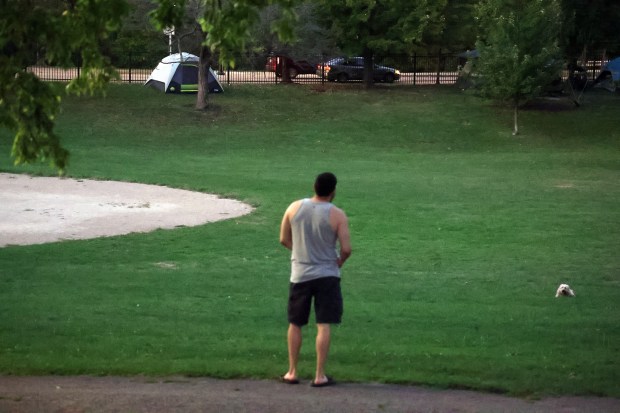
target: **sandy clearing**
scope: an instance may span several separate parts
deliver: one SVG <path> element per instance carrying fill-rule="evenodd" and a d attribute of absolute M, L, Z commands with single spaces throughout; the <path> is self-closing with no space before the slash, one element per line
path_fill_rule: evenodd
<path fill-rule="evenodd" d="M 235 218 L 252 212 L 253 207 L 236 200 L 220 198 L 214 195 L 154 185 L 122 182 L 50 177 L 33 177 L 26 175 L 0 173 L 0 246 L 37 244 L 74 239 L 86 239 L 173 228 L 181 226 L 194 226 L 225 219 Z"/>

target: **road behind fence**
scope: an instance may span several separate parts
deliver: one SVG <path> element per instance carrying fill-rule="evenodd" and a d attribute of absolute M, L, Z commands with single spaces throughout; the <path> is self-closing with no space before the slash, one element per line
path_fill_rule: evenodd
<path fill-rule="evenodd" d="M 468 60 L 453 54 L 440 54 L 421 56 L 416 55 L 410 56 L 395 55 L 376 59 L 375 63 L 395 68 L 401 72 L 400 80 L 393 84 L 408 85 L 446 85 L 453 84 L 458 80 L 460 72 Z M 247 54 L 236 57 L 236 68 L 213 67 L 214 71 L 222 84 L 276 84 L 282 82 L 282 78 L 266 68 L 266 63 L 272 55 L 262 54 Z M 112 59 L 119 72 L 120 79 L 112 82 L 144 84 L 161 59 L 132 53 L 120 59 Z M 36 64 L 30 66 L 25 70 L 35 73 L 41 80 L 67 82 L 81 75 L 81 70 L 79 62 L 72 68 L 62 68 Z M 301 74 L 290 80 L 296 83 L 307 84 L 326 83 L 328 79 L 316 74 Z M 604 61 L 589 60 L 587 64 L 587 76 L 592 81 L 599 73 Z M 305 59 L 315 68 L 330 59 L 325 56 L 317 56 L 311 59 Z M 566 79 L 567 73 L 562 76 Z"/>
<path fill-rule="evenodd" d="M 389 56 L 375 62 L 396 68 L 402 73 L 398 84 L 420 85 L 441 84 L 454 84 L 458 77 L 460 68 L 466 61 L 453 55 L 415 56 Z M 266 68 L 266 63 L 271 55 L 247 54 L 236 58 L 236 68 L 212 67 L 218 76 L 221 83 L 230 85 L 247 83 L 270 84 L 282 83 L 282 78 Z M 134 54 L 130 54 L 114 63 L 118 68 L 120 79 L 113 82 L 130 83 L 145 83 L 161 58 L 151 59 Z M 41 80 L 67 82 L 82 75 L 80 65 L 77 61 L 75 67 L 69 68 L 63 68 L 37 64 L 30 65 L 26 70 L 36 74 Z M 308 84 L 313 83 L 324 83 L 328 80 L 317 74 L 301 74 L 290 80 L 296 83 Z M 316 68 L 329 59 L 325 56 L 318 56 L 307 61 Z"/>

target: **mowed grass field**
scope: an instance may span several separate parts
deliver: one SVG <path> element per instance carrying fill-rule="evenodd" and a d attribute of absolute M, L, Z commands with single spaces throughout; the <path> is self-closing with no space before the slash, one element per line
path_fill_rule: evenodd
<path fill-rule="evenodd" d="M 183 375 L 274 378 L 286 371 L 286 307 L 290 253 L 277 243 L 281 215 L 292 200 L 311 195 L 314 175 L 329 170 L 340 178 L 335 202 L 349 214 L 354 252 L 343 272 L 344 322 L 334 329 L 328 372 L 340 381 L 376 381 L 496 391 L 525 396 L 561 394 L 620 396 L 620 95 L 598 90 L 587 91 L 579 109 L 560 101 L 545 101 L 521 112 L 520 137 L 511 136 L 512 112 L 454 88 L 378 87 L 374 90 L 293 86 L 237 86 L 212 96 L 207 113 L 194 111 L 195 96 L 164 95 L 140 86 L 112 85 L 106 97 L 66 98 L 56 128 L 72 155 L 68 176 L 158 184 L 234 197 L 257 207 L 252 215 L 202 226 L 117 237 L 0 248 L 0 374 Z M 48 166 L 14 167 L 9 156 L 12 136 L 5 129 L 0 132 L 0 171 L 53 175 Z M 314 326 L 306 327 L 300 367 L 302 377 L 311 378 L 314 368 Z M 576 298 L 554 298 L 559 283 L 569 283 L 576 291 Z"/>

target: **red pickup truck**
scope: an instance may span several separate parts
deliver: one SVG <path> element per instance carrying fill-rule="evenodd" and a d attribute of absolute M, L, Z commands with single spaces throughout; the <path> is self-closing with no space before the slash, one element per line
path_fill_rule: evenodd
<path fill-rule="evenodd" d="M 315 66 L 305 60 L 300 60 L 296 61 L 287 56 L 282 56 L 270 56 L 267 61 L 265 68 L 266 71 L 275 72 L 277 77 L 282 77 L 282 65 L 286 62 L 286 66 L 290 78 L 293 79 L 300 74 L 315 74 L 316 72 Z"/>

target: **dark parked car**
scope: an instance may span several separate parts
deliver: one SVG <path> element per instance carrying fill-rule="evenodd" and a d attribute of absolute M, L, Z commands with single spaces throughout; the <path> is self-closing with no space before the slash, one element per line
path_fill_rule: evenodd
<path fill-rule="evenodd" d="M 287 56 L 272 56 L 268 58 L 265 68 L 266 71 L 275 72 L 277 77 L 282 77 L 282 65 L 286 59 L 286 65 L 291 79 L 295 78 L 299 74 L 315 74 L 315 66 L 305 60 L 300 60 L 296 61 Z"/>
<path fill-rule="evenodd" d="M 341 57 L 335 58 L 317 66 L 316 74 L 320 77 L 325 77 L 329 81 L 345 82 L 351 80 L 363 80 L 364 72 L 364 57 L 355 57 L 347 58 Z M 390 67 L 374 64 L 373 76 L 374 82 L 381 82 L 390 83 L 400 79 L 400 71 Z"/>

